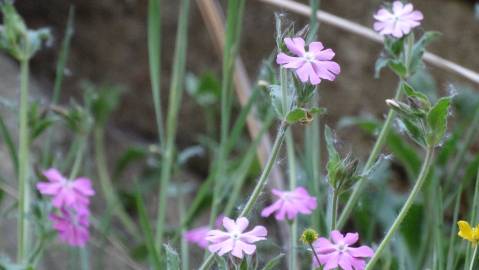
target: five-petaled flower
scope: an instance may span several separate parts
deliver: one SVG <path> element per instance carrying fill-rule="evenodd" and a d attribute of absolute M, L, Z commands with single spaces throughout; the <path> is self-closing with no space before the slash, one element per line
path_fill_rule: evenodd
<path fill-rule="evenodd" d="M 77 246 L 81 247 L 85 245 L 89 238 L 89 213 L 76 213 L 74 210 L 70 211 L 66 209 L 61 209 L 59 214 L 51 214 L 49 217 L 53 224 L 53 228 L 57 230 L 60 240 L 66 243 L 71 246 Z"/>
<path fill-rule="evenodd" d="M 274 212 L 276 212 L 275 217 L 278 220 L 284 220 L 286 217 L 291 220 L 295 218 L 298 213 L 305 214 L 311 214 L 313 210 L 317 208 L 317 202 L 315 197 L 310 196 L 305 188 L 301 187 L 297 187 L 294 191 L 282 191 L 275 189 L 272 190 L 272 193 L 279 198 L 278 200 L 271 205 L 263 209 L 261 213 L 262 217 L 268 217 Z"/>
<path fill-rule="evenodd" d="M 256 226 L 250 231 L 244 232 L 249 224 L 248 218 L 242 217 L 238 218 L 236 221 L 224 216 L 222 224 L 226 231 L 216 230 L 209 230 L 206 240 L 210 242 L 208 248 L 210 252 L 215 253 L 221 256 L 228 253 L 238 258 L 243 258 L 244 254 L 252 255 L 255 251 L 256 247 L 253 243 L 266 239 L 267 231 L 265 227 L 261 226 Z"/>
<path fill-rule="evenodd" d="M 332 49 L 324 49 L 322 42 L 311 42 L 308 47 L 308 51 L 305 50 L 305 41 L 300 37 L 296 37 L 292 38 L 285 38 L 284 40 L 285 44 L 291 53 L 296 56 L 291 56 L 282 52 L 277 55 L 276 62 L 285 68 L 294 69 L 296 74 L 300 80 L 304 83 L 309 81 L 312 85 L 316 85 L 320 83 L 322 79 L 333 81 L 340 72 L 340 67 L 338 63 L 331 61 L 335 54 Z"/>
<path fill-rule="evenodd" d="M 401 38 L 402 36 L 406 35 L 414 28 L 420 25 L 420 22 L 423 18 L 423 14 L 419 11 L 413 9 L 413 5 L 410 3 L 404 5 L 401 1 L 395 1 L 392 6 L 392 10 L 391 11 L 385 8 L 380 8 L 374 16 L 376 20 L 374 24 L 374 30 L 378 32 L 382 35 L 391 35 L 397 38 Z"/>
<path fill-rule="evenodd" d="M 374 252 L 369 246 L 350 247 L 358 241 L 359 237 L 358 233 L 347 233 L 344 237 L 339 231 L 335 230 L 330 233 L 331 241 L 322 237 L 317 240 L 313 243 L 314 252 L 318 255 L 319 263 L 313 255 L 313 264 L 315 267 L 324 266 L 323 270 L 336 269 L 338 266 L 345 270 L 363 270 L 366 264 L 364 258 L 373 256 Z"/>
<path fill-rule="evenodd" d="M 86 210 L 89 203 L 89 197 L 95 194 L 89 179 L 82 177 L 72 180 L 67 179 L 56 169 L 52 168 L 43 172 L 43 175 L 47 178 L 49 182 L 41 182 L 36 184 L 38 191 L 44 195 L 53 196 L 52 205 L 57 208 L 68 207 L 72 207 L 79 211 Z"/>
<path fill-rule="evenodd" d="M 466 221 L 461 220 L 457 222 L 459 229 L 458 236 L 459 236 L 464 239 L 469 241 L 474 245 L 476 245 L 479 239 L 479 224 L 475 227 L 471 227 L 471 225 Z"/>

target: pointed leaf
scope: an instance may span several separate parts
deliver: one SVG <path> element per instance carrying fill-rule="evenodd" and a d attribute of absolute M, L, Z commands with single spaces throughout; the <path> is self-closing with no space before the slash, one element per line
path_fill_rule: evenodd
<path fill-rule="evenodd" d="M 430 111 L 427 116 L 427 120 L 429 128 L 428 143 L 430 145 L 436 145 L 440 142 L 444 135 L 446 131 L 447 127 L 447 119 L 450 105 L 451 101 L 451 97 L 443 97 L 438 101 Z"/>

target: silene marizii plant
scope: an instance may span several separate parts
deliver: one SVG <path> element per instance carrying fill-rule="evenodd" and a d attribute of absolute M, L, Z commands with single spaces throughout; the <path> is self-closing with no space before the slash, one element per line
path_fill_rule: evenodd
<path fill-rule="evenodd" d="M 115 251 L 108 250 L 132 269 L 146 263 L 152 269 L 190 269 L 193 264 L 201 269 L 319 269 L 323 270 L 422 269 L 474 269 L 479 238 L 477 209 L 466 222 L 460 219 L 463 182 L 455 192 L 448 193 L 455 182 L 479 121 L 479 108 L 463 143 L 458 143 L 462 130 L 446 137 L 448 117 L 456 101 L 454 95 L 439 97 L 430 91 L 425 80 L 432 80 L 422 60 L 427 45 L 440 35 L 435 32 L 424 32 L 421 26 L 425 16 L 410 3 L 399 1 L 385 3 L 372 16 L 372 28 L 384 39 L 384 48 L 375 64 L 376 78 L 385 67 L 397 76 L 397 87 L 394 96 L 384 100 L 389 109 L 384 121 L 350 117 L 339 122 L 338 128 L 354 124 L 367 131 L 375 140 L 365 162 L 344 151 L 334 130 L 318 121 L 330 104 L 320 107 L 319 93 L 325 93 L 348 67 L 340 64 L 334 48 L 317 38 L 318 23 L 315 15 L 311 17 L 310 25 L 299 31 L 281 14 L 276 15 L 276 46 L 272 57 L 263 64 L 255 91 L 249 103 L 241 109 L 237 121 L 232 121 L 232 90 L 245 1 L 228 1 L 222 75 L 221 83 L 209 75 L 199 79 L 185 74 L 190 0 L 180 0 L 180 13 L 166 120 L 164 125 L 159 92 L 160 1 L 149 0 L 148 42 L 154 104 L 158 127 L 158 143 L 144 151 L 129 152 L 119 161 L 114 174 L 110 174 L 105 155 L 105 126 L 119 99 L 118 91 L 87 85 L 83 104 L 73 103 L 70 107 L 57 104 L 70 40 L 73 33 L 73 10 L 70 17 L 58 62 L 53 101 L 46 107 L 29 99 L 29 63 L 32 57 L 50 42 L 50 33 L 47 29 L 29 30 L 9 0 L 0 2 L 4 25 L 0 29 L 0 48 L 20 63 L 20 101 L 15 112 L 18 116 L 18 147 L 12 143 L 12 134 L 1 124 L 2 138 L 8 146 L 17 180 L 17 253 L 15 262 L 7 256 L 0 259 L 1 269 L 36 269 L 53 244 L 69 246 L 71 263 L 90 270 L 89 258 L 96 255 L 89 252 L 92 242 L 101 249 L 109 242 Z M 219 99 L 221 115 L 221 136 L 217 144 L 215 136 L 206 140 L 212 158 L 211 173 L 188 208 L 185 193 L 191 192 L 174 178 L 188 158 L 202 152 L 195 147 L 178 152 L 175 141 L 183 85 L 210 117 L 217 113 L 215 104 Z M 134 177 L 137 187 L 121 195 L 113 183 L 130 161 L 146 159 L 144 174 Z M 247 178 L 259 173 L 248 170 L 255 164 L 255 150 L 271 124 L 277 124 L 275 139 L 266 160 L 261 163 L 259 177 L 250 183 Z M 247 149 L 236 148 L 250 110 L 258 114 L 265 126 Z M 403 162 L 409 181 L 402 197 L 389 189 L 393 162 Z M 58 120 L 74 134 L 64 159 L 59 157 L 53 129 Z M 160 179 L 156 225 L 150 220 L 146 194 L 152 182 L 143 184 L 143 179 Z M 169 220 L 169 197 L 178 198 L 179 225 Z M 90 145 L 93 150 L 97 177 L 79 176 L 90 174 L 87 164 Z M 210 220 L 197 227 L 192 225 L 203 209 L 210 213 Z M 463 199 L 477 208 L 479 199 L 479 172 L 473 198 Z M 104 198 L 105 210 L 95 208 L 92 199 L 99 200 L 100 191 Z M 304 133 L 304 151 L 297 147 L 296 132 Z M 460 227 L 451 226 L 447 235 L 444 214 Z M 464 171 L 465 176 L 478 171 L 476 161 Z M 272 181 L 274 170 L 279 170 L 286 180 Z M 320 162 L 323 137 L 328 160 Z M 457 153 L 452 170 L 448 171 L 448 157 Z M 110 231 L 110 219 L 114 219 L 122 229 Z M 455 234 L 469 243 L 462 247 Z M 311 0 L 313 12 L 318 8 L 318 1 Z M 391 150 L 390 159 L 380 154 Z M 377 197 L 367 194 L 368 187 Z M 181 247 L 180 255 L 173 247 Z M 132 206 L 122 200 L 134 202 Z"/>

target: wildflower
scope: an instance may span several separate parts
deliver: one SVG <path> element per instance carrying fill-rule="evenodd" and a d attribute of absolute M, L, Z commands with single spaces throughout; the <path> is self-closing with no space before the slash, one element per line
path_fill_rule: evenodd
<path fill-rule="evenodd" d="M 317 240 L 319 235 L 318 234 L 316 231 L 310 228 L 305 230 L 304 230 L 302 235 L 301 236 L 300 240 L 304 243 L 309 245 L 313 243 Z"/>
<path fill-rule="evenodd" d="M 81 177 L 74 180 L 68 180 L 56 169 L 52 168 L 43 172 L 43 175 L 47 178 L 49 182 L 39 182 L 36 186 L 41 194 L 53 196 L 52 205 L 57 208 L 68 207 L 72 207 L 78 210 L 86 210 L 89 203 L 89 197 L 95 194 L 91 184 L 91 180 Z"/>
<path fill-rule="evenodd" d="M 377 20 L 374 24 L 374 30 L 378 32 L 382 35 L 391 35 L 397 38 L 401 38 L 402 36 L 406 35 L 414 28 L 420 25 L 420 22 L 423 18 L 423 14 L 419 11 L 413 9 L 413 5 L 410 3 L 404 5 L 401 1 L 394 1 L 392 8 L 392 12 L 386 8 L 382 8 L 378 10 L 374 17 Z"/>
<path fill-rule="evenodd" d="M 265 227 L 261 226 L 256 226 L 250 231 L 244 232 L 247 227 L 248 227 L 249 223 L 248 219 L 244 217 L 237 218 L 236 221 L 224 216 L 222 224 L 226 231 L 216 230 L 210 230 L 206 238 L 207 241 L 211 242 L 208 247 L 209 251 L 213 253 L 216 253 L 221 256 L 229 252 L 234 256 L 238 258 L 243 258 L 243 253 L 250 255 L 254 253 L 257 247 L 253 243 L 266 239 L 267 231 Z"/>
<path fill-rule="evenodd" d="M 272 190 L 272 193 L 276 196 L 280 198 L 271 205 L 263 209 L 260 216 L 266 217 L 270 216 L 274 212 L 276 212 L 275 217 L 278 220 L 284 220 L 286 216 L 291 220 L 295 218 L 298 213 L 307 214 L 311 214 L 312 212 L 317 206 L 316 198 L 310 196 L 305 188 L 301 187 L 297 187 L 294 191 L 282 191 L 275 189 Z"/>
<path fill-rule="evenodd" d="M 290 56 L 284 53 L 280 53 L 277 55 L 276 62 L 286 68 L 291 69 L 295 69 L 295 72 L 299 79 L 304 83 L 309 81 L 312 85 L 316 85 L 320 83 L 322 79 L 333 81 L 340 72 L 340 67 L 337 62 L 331 61 L 335 54 L 332 49 L 324 49 L 322 42 L 311 42 L 308 47 L 309 50 L 306 53 L 305 46 L 305 41 L 300 37 L 296 37 L 294 38 L 285 38 L 284 41 L 289 50 L 294 56 Z"/>
<path fill-rule="evenodd" d="M 459 236 L 464 239 L 469 241 L 474 245 L 476 245 L 478 240 L 479 240 L 479 224 L 475 227 L 471 227 L 471 225 L 466 221 L 461 220 L 457 222 L 459 229 L 458 236 Z"/>
<path fill-rule="evenodd" d="M 89 225 L 89 213 L 76 212 L 75 210 L 68 210 L 64 208 L 59 211 L 59 214 L 51 214 L 50 219 L 53 223 L 53 228 L 57 230 L 59 234 L 60 240 L 66 243 L 71 246 L 77 246 L 81 247 L 85 245 L 89 238 L 89 233 L 88 229 Z"/>
<path fill-rule="evenodd" d="M 313 265 L 318 268 L 320 264 L 324 266 L 323 270 L 329 270 L 339 267 L 345 270 L 363 270 L 366 264 L 363 258 L 372 257 L 374 252 L 369 246 L 350 247 L 357 242 L 359 237 L 358 233 L 347 233 L 344 237 L 339 231 L 335 230 L 330 233 L 331 241 L 322 237 L 315 241 L 313 245 L 314 252 L 318 255 L 319 259 L 313 259 Z"/>

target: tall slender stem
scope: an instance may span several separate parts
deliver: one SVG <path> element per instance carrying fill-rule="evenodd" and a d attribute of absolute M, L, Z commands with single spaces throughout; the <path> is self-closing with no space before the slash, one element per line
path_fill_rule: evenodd
<path fill-rule="evenodd" d="M 175 50 L 173 72 L 170 89 L 169 103 L 166 127 L 165 145 L 163 148 L 163 153 L 161 166 L 160 185 L 158 205 L 158 212 L 156 224 L 156 235 L 155 239 L 158 250 L 161 251 L 164 231 L 166 214 L 167 192 L 169 185 L 174 163 L 175 141 L 178 119 L 178 114 L 181 102 L 183 90 L 183 82 L 185 69 L 186 53 L 188 38 L 188 24 L 190 0 L 182 0 L 180 7 L 179 22 L 177 30 L 177 37 Z"/>
<path fill-rule="evenodd" d="M 106 199 L 109 209 L 113 209 L 114 212 L 118 217 L 125 227 L 130 234 L 135 235 L 137 231 L 135 223 L 131 219 L 121 203 L 120 199 L 118 198 L 115 190 L 108 170 L 106 156 L 105 157 L 104 134 L 104 128 L 97 126 L 94 130 L 94 141 L 95 159 L 99 179 L 102 191 Z"/>
<path fill-rule="evenodd" d="M 17 259 L 19 263 L 23 262 L 28 253 L 30 241 L 29 240 L 29 226 L 27 221 L 27 217 L 30 211 L 30 203 L 29 166 L 29 137 L 28 116 L 29 102 L 28 104 L 29 92 L 28 88 L 29 78 L 29 59 L 22 59 L 20 62 L 20 106 L 19 129 L 19 153 L 18 157 L 19 163 L 18 182 L 19 196 L 17 233 L 18 233 L 17 243 L 18 241 Z"/>
<path fill-rule="evenodd" d="M 397 114 L 391 109 L 390 109 L 387 116 L 380 133 L 375 143 L 368 159 L 363 169 L 362 174 L 366 173 L 374 164 L 383 147 L 385 143 L 395 116 Z M 365 176 L 358 181 L 343 210 L 337 223 L 337 228 L 342 228 L 345 224 L 357 202 L 365 186 L 367 179 Z M 401 95 L 402 79 L 398 83 L 394 99 L 399 99 Z"/>
<path fill-rule="evenodd" d="M 163 146 L 164 135 L 163 122 L 163 118 L 161 106 L 161 100 L 160 89 L 161 85 L 160 81 L 161 77 L 161 20 L 160 6 L 161 8 L 160 0 L 149 0 L 148 5 L 148 50 L 149 66 L 151 86 L 156 120 L 157 124 L 158 136 L 160 148 Z"/>
<path fill-rule="evenodd" d="M 225 44 L 223 54 L 222 76 L 221 95 L 221 111 L 220 142 L 218 150 L 216 167 L 214 179 L 213 202 L 210 217 L 210 227 L 218 216 L 218 209 L 221 197 L 220 194 L 223 187 L 223 182 L 226 173 L 228 145 L 230 128 L 230 119 L 232 103 L 233 77 L 238 49 L 238 43 L 241 30 L 241 25 L 245 3 L 245 0 L 239 0 L 237 1 L 228 1 L 228 7 L 225 37 Z"/>
<path fill-rule="evenodd" d="M 285 137 L 285 134 L 288 128 L 288 124 L 284 121 L 282 121 L 275 139 L 270 156 L 252 193 L 252 194 L 246 204 L 239 216 L 242 217 L 248 215 L 252 209 L 261 193 L 266 185 L 269 175 L 277 159 L 280 149 Z M 210 254 L 200 267 L 199 270 L 205 270 L 209 268 L 213 262 L 214 254 Z"/>
<path fill-rule="evenodd" d="M 474 270 L 474 264 L 478 248 L 478 247 L 477 243 L 474 248 L 474 250 L 471 258 L 469 270 Z"/>
<path fill-rule="evenodd" d="M 333 200 L 332 204 L 331 219 L 331 227 L 330 231 L 335 230 L 336 228 L 337 221 L 338 203 L 339 198 L 338 193 L 336 190 L 333 190 L 333 196 L 332 200 Z"/>
<path fill-rule="evenodd" d="M 365 270 L 373 270 L 374 266 L 382 254 L 385 248 L 399 227 L 406 216 L 409 210 L 420 191 L 424 183 L 427 178 L 430 167 L 433 159 L 434 153 L 434 147 L 429 147 L 426 152 L 425 160 L 424 161 L 420 173 L 414 186 L 409 196 L 398 215 L 377 249 L 374 255 L 366 266 Z"/>

